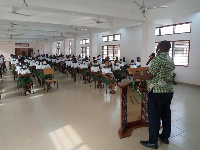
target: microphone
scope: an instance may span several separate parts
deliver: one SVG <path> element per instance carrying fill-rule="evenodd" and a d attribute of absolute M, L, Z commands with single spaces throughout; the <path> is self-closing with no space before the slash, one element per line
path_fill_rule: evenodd
<path fill-rule="evenodd" d="M 147 65 L 151 62 L 152 58 L 150 58 L 146 64 Z"/>
<path fill-rule="evenodd" d="M 149 57 L 149 59 L 147 63 L 145 64 L 148 65 L 155 56 L 155 53 L 152 53 Z"/>

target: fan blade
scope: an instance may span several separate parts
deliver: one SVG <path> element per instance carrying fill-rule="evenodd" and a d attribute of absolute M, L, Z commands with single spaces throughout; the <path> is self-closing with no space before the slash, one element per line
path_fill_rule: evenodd
<path fill-rule="evenodd" d="M 167 8 L 167 6 L 158 6 L 160 7 L 156 7 L 159 8 Z"/>
<path fill-rule="evenodd" d="M 162 8 L 166 8 L 168 6 L 160 6 L 158 7 L 147 7 L 147 9 L 153 9 Z"/>
<path fill-rule="evenodd" d="M 133 3 L 139 7 L 141 7 L 141 6 L 137 1 L 133 1 Z"/>
<path fill-rule="evenodd" d="M 17 13 L 15 12 L 19 9 L 13 6 L 12 12 L 10 13 Z"/>
<path fill-rule="evenodd" d="M 32 16 L 30 15 L 17 13 L 15 12 L 16 13 L 10 12 L 13 14 L 25 16 Z"/>

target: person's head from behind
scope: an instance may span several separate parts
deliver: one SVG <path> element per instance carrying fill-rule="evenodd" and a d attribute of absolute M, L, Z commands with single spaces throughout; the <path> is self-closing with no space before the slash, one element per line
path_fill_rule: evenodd
<path fill-rule="evenodd" d="M 156 52 L 158 53 L 163 52 L 169 52 L 169 51 L 171 47 L 171 45 L 169 41 L 162 41 L 158 44 Z"/>
<path fill-rule="evenodd" d="M 140 62 L 140 57 L 137 57 L 137 62 Z"/>

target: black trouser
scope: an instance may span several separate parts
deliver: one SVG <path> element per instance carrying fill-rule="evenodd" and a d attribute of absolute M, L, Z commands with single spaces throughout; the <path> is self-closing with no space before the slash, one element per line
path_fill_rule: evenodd
<path fill-rule="evenodd" d="M 157 143 L 160 126 L 160 120 L 162 120 L 163 131 L 162 134 L 163 138 L 168 138 L 170 137 L 171 129 L 171 111 L 170 107 L 171 101 L 173 97 L 173 93 L 153 93 L 153 91 L 152 90 L 149 94 L 148 99 L 148 109 L 149 127 L 149 141 L 154 144 Z"/>

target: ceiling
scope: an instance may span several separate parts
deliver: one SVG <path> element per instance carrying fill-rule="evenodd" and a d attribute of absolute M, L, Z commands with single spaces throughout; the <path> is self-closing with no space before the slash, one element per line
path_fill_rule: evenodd
<path fill-rule="evenodd" d="M 77 35 L 82 35 L 92 33 L 98 33 L 115 29 L 137 25 L 145 21 L 154 21 L 158 23 L 165 23 L 160 20 L 171 18 L 177 16 L 194 13 L 200 11 L 200 0 L 144 0 L 145 6 L 152 7 L 167 6 L 167 8 L 150 9 L 146 10 L 145 17 L 143 16 L 142 11 L 133 1 L 129 0 L 53 0 L 0 0 L 0 42 L 12 42 L 47 43 L 75 37 Z M 142 5 L 143 0 L 135 0 L 138 4 Z"/>

